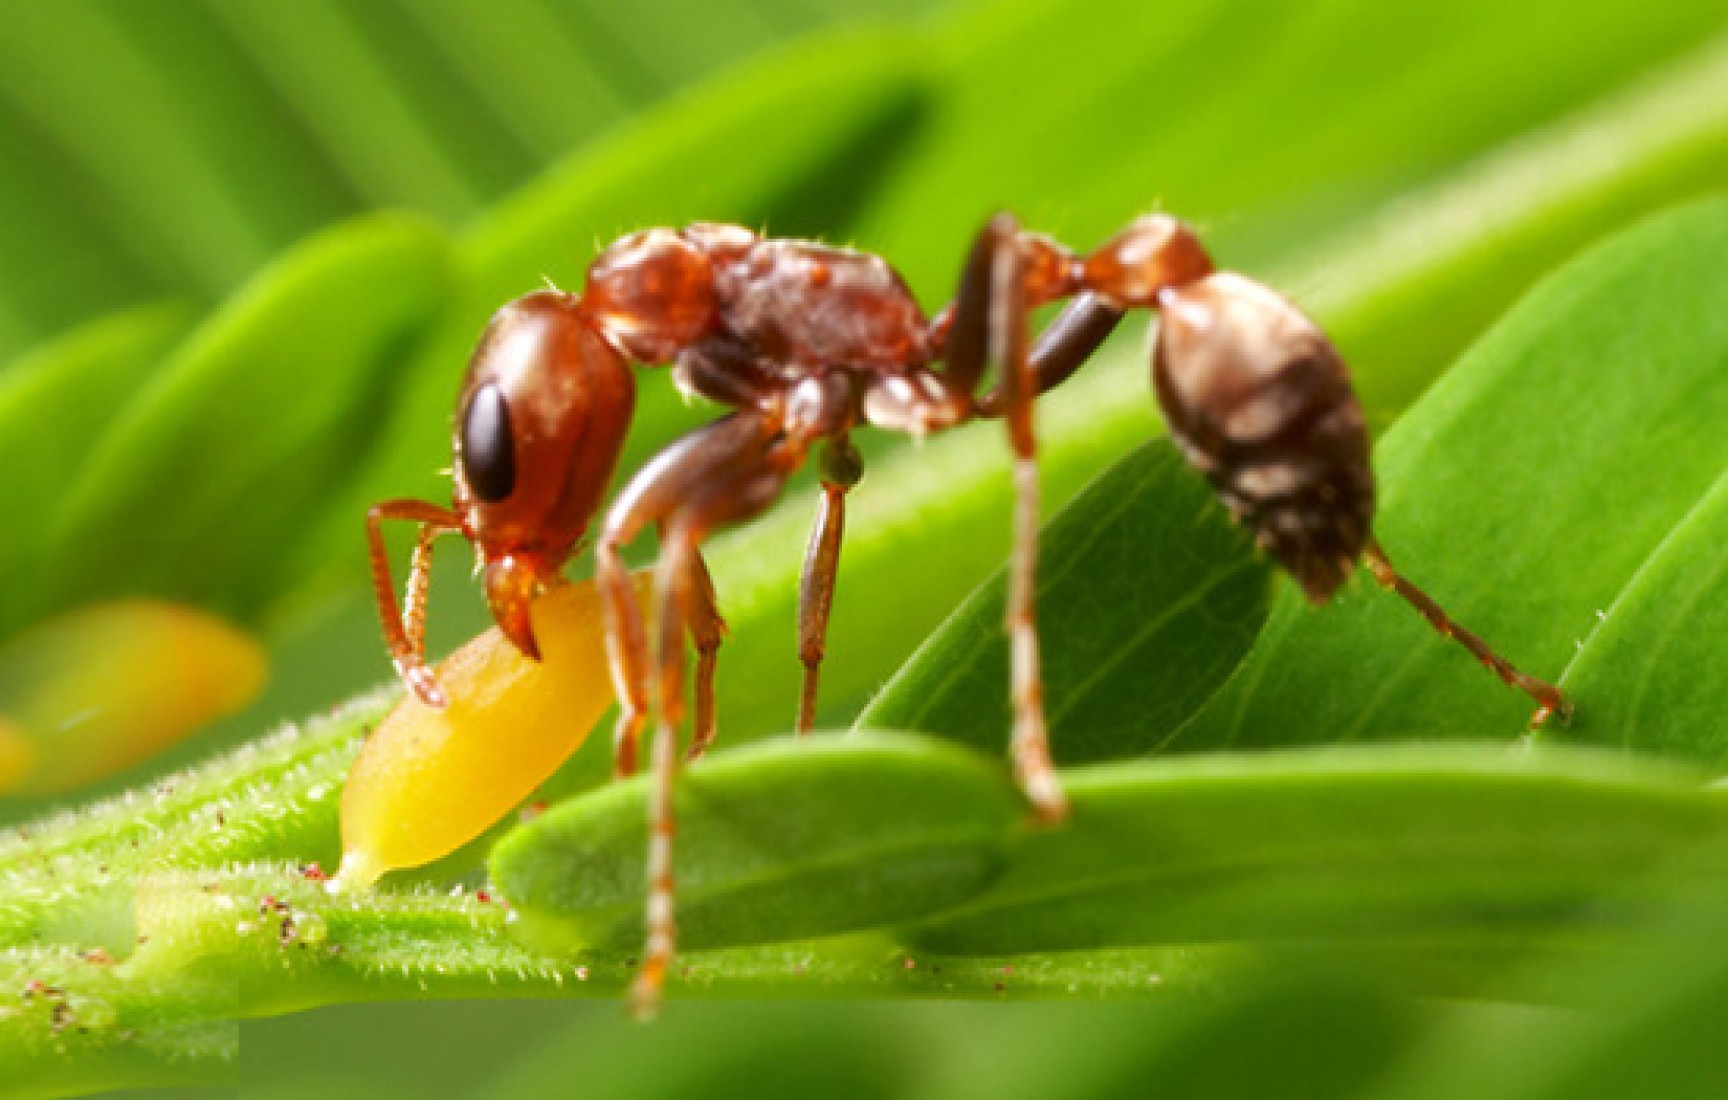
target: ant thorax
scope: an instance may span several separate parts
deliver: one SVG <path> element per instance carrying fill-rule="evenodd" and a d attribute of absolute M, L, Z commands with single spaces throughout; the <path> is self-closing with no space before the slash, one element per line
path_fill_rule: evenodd
<path fill-rule="evenodd" d="M 735 337 L 768 358 L 782 362 L 801 362 L 887 370 L 921 364 L 929 360 L 926 317 L 900 275 L 885 261 L 874 255 L 797 240 L 761 240 L 735 261 L 716 265 L 714 290 L 720 323 Z"/>

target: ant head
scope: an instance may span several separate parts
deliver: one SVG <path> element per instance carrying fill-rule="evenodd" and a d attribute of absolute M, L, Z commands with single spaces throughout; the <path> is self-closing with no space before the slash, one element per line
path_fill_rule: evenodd
<path fill-rule="evenodd" d="M 534 592 L 557 574 L 596 512 L 616 464 L 633 411 L 634 380 L 626 360 L 598 332 L 577 296 L 542 290 L 517 299 L 497 311 L 473 355 L 454 415 L 455 506 L 485 565 L 488 597 L 498 623 L 525 654 L 536 656 L 527 609 Z"/>
<path fill-rule="evenodd" d="M 1313 602 L 1325 601 L 1349 578 L 1370 534 L 1374 495 L 1369 442 L 1362 413 L 1341 358 L 1316 325 L 1291 303 L 1264 286 L 1232 273 L 1217 273 L 1159 294 L 1161 317 L 1154 356 L 1154 383 L 1169 426 L 1188 458 L 1208 477 L 1234 515 L 1253 532 L 1259 545 L 1293 575 Z"/>

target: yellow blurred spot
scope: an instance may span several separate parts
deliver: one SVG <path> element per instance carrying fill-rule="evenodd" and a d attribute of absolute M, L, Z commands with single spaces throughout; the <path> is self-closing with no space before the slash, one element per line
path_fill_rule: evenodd
<path fill-rule="evenodd" d="M 494 627 L 456 651 L 438 668 L 438 678 L 451 702 L 444 711 L 430 709 L 409 694 L 367 739 L 349 774 L 340 808 L 344 854 L 337 880 L 340 889 L 368 887 L 388 870 L 424 865 L 449 853 L 483 833 L 541 785 L 582 744 L 614 698 L 606 660 L 601 604 L 592 582 L 559 586 L 535 601 L 531 616 L 544 661 L 529 661 Z M 639 578 L 639 593 L 647 590 L 647 577 Z"/>
<path fill-rule="evenodd" d="M 263 651 L 249 636 L 208 613 L 158 600 L 132 599 L 84 607 L 56 617 L 24 632 L 0 650 L 0 756 L 6 756 L 5 742 L 16 739 L 27 747 L 32 758 L 10 782 L 0 762 L 0 792 L 33 796 L 56 794 L 113 775 L 159 752 L 212 721 L 239 709 L 255 697 L 265 678 L 267 662 Z"/>
<path fill-rule="evenodd" d="M 37 753 L 26 732 L 4 718 L 0 718 L 0 792 L 10 792 L 33 767 Z"/>

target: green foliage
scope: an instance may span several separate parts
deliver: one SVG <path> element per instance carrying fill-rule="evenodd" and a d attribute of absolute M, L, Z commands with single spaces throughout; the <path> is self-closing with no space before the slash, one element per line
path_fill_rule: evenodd
<path fill-rule="evenodd" d="M 1085 488 L 1042 532 L 1038 551 L 1046 564 L 1039 572 L 1036 592 L 1041 636 L 1052 640 L 1043 663 L 1050 728 L 1067 764 L 1106 760 L 1156 750 L 1223 684 L 1249 650 L 1265 621 L 1273 590 L 1273 567 L 1254 555 L 1250 538 L 1229 520 L 1211 491 L 1170 444 L 1161 440 L 1124 459 Z M 860 715 L 858 726 L 936 731 L 995 752 L 1011 723 L 1008 644 L 1004 629 L 1006 576 L 1003 570 L 984 584 L 937 630 Z"/>
<path fill-rule="evenodd" d="M 0 466 L 10 472 L 0 488 L 0 512 L 32 521 L 13 523 L 0 547 L 0 569 L 15 577 L 40 577 L 53 558 L 50 536 L 91 441 L 100 438 L 139 386 L 145 371 L 181 339 L 193 322 L 190 308 L 166 303 L 109 316 L 82 326 L 18 362 L 0 380 Z M 44 608 L 43 591 L 37 584 L 0 589 L 0 633 L 15 630 Z"/>
<path fill-rule="evenodd" d="M 377 498 L 444 493 L 449 398 L 475 332 L 498 303 L 547 279 L 575 288 L 595 243 L 640 225 L 722 217 L 884 250 L 932 305 L 950 293 L 959 253 L 992 203 L 1083 246 L 1153 203 L 1196 220 L 1226 262 L 1291 291 L 1337 335 L 1379 423 L 1389 422 L 1468 346 L 1471 350 L 1386 435 L 1378 456 L 1386 547 L 1410 576 L 1534 673 L 1563 677 L 1581 705 L 1577 726 L 1516 742 L 1526 705 L 1366 582 L 1320 612 L 1279 587 L 1157 431 L 1140 351 L 1127 338 L 1040 408 L 1048 524 L 1039 590 L 1054 725 L 1076 813 L 1065 829 L 1030 828 L 998 758 L 1006 727 L 1000 576 L 1009 492 L 1000 428 L 985 423 L 911 449 L 878 441 L 852 507 L 823 699 L 830 724 L 867 726 L 921 731 L 725 748 L 680 789 L 681 957 L 672 995 L 1113 999 L 1112 1013 L 992 1018 L 1005 1037 L 977 1055 L 927 1006 L 792 1012 L 811 1045 L 795 1053 L 731 1006 L 664 1033 L 681 1058 L 588 1020 L 580 1060 L 560 1044 L 502 1079 L 500 1096 L 630 1090 L 650 1060 L 668 1097 L 791 1072 L 870 1094 L 1112 1095 L 1123 1083 L 1217 1096 L 1277 1094 L 1553 1097 L 1659 1081 L 1674 1095 L 1720 1074 L 1722 804 L 1715 641 L 1727 574 L 1713 566 L 1723 491 L 1725 203 L 1671 213 L 1560 267 L 1602 233 L 1728 178 L 1728 53 L 1719 12 L 1685 3 L 1469 5 L 1409 12 L 1358 0 L 1306 6 L 1004 0 L 898 30 L 819 34 L 687 93 L 678 87 L 780 36 L 853 18 L 825 0 L 752 8 L 645 3 L 184 3 L 148 17 L 122 0 L 82 0 L 18 12 L 0 57 L 0 209 L 0 354 L 37 347 L 0 371 L 8 573 L 0 630 L 100 594 L 147 589 L 220 607 L 266 629 L 285 672 L 267 713 L 295 713 L 382 677 L 358 540 L 360 509 Z M 0 839 L 0 988 L 32 991 L 0 1011 L 0 1086 L 50 1091 L 197 1080 L 233 1071 L 239 1018 L 378 999 L 616 995 L 632 978 L 642 890 L 643 785 L 610 785 L 600 736 L 549 789 L 574 796 L 496 844 L 482 899 L 481 847 L 364 896 L 331 895 L 307 866 L 335 864 L 341 777 L 393 690 L 101 802 Z M 720 663 L 723 745 L 784 730 L 795 698 L 792 609 L 811 500 L 797 492 L 761 522 L 714 540 L 711 558 L 732 635 Z M 704 417 L 647 382 L 626 465 Z M 1590 1005 L 1591 1018 L 1482 1005 L 1412 1006 L 1406 993 Z M 479 621 L 449 573 L 434 598 L 435 640 Z M 1485 325 L 1549 270 L 1556 272 L 1484 337 Z"/>
<path fill-rule="evenodd" d="M 1529 753 L 1504 745 L 1329 748 L 1283 753 L 1213 755 L 1098 767 L 1072 773 L 1073 825 L 1029 834 L 1015 849 L 999 882 L 918 932 L 917 942 L 957 954 L 1010 954 L 1114 945 L 1362 940 L 1383 943 L 1518 942 L 1527 935 L 1558 931 L 1597 940 L 1668 911 L 1677 888 L 1645 881 L 1664 859 L 1722 834 L 1728 805 L 1699 788 L 1697 775 L 1648 772 L 1636 762 L 1570 750 Z"/>
<path fill-rule="evenodd" d="M 331 482 L 352 465 L 383 402 L 394 360 L 447 294 L 446 246 L 438 232 L 419 222 L 384 216 L 347 225 L 305 245 L 258 278 L 183 342 L 87 457 L 78 480 L 67 490 L 53 550 L 53 580 L 68 600 L 144 590 L 237 611 L 250 610 L 277 581 L 280 560 L 293 547 L 277 515 L 301 515 L 320 504 Z"/>
<path fill-rule="evenodd" d="M 971 897 L 999 871 L 1000 850 L 1022 807 L 997 770 L 978 758 L 935 743 L 879 736 L 765 744 L 723 755 L 708 766 L 693 769 L 676 793 L 675 806 L 686 839 L 677 852 L 680 939 L 694 949 L 821 936 L 900 923 Z M 595 946 L 628 949 L 642 940 L 648 781 L 645 776 L 569 802 L 515 831 L 494 849 L 491 877 L 521 911 L 529 941 L 555 955 Z"/>

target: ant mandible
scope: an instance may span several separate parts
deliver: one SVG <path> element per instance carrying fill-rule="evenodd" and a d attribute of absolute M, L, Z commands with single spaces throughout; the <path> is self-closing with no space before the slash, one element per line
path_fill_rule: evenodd
<path fill-rule="evenodd" d="M 954 301 L 929 321 L 896 271 L 877 256 L 710 223 L 635 232 L 606 248 L 589 267 L 584 294 L 537 290 L 502 307 L 480 340 L 457 401 L 453 508 L 391 500 L 368 513 L 372 566 L 388 645 L 400 674 L 425 704 L 442 707 L 446 698 L 424 661 L 424 611 L 431 541 L 458 531 L 478 548 L 489 607 L 503 633 L 529 658 L 538 658 L 529 602 L 559 575 L 595 515 L 618 458 L 634 405 L 633 363 L 670 364 L 679 387 L 737 410 L 668 446 L 629 481 L 609 509 L 594 549 L 612 675 L 621 709 L 614 736 L 617 774 L 632 773 L 653 687 L 658 720 L 652 747 L 646 953 L 632 998 L 640 1010 L 654 1006 L 673 952 L 672 786 L 678 763 L 676 732 L 685 715 L 685 631 L 697 652 L 692 759 L 714 740 L 713 677 L 723 627 L 700 546 L 711 532 L 762 513 L 817 447 L 822 493 L 799 587 L 799 651 L 805 671 L 796 729 L 811 729 L 848 493 L 863 471 L 849 434 L 863 424 L 920 436 L 985 417 L 1005 420 L 1014 458 L 1014 540 L 1007 608 L 1014 717 L 1010 741 L 1015 775 L 1039 816 L 1058 820 L 1067 806 L 1049 756 L 1033 605 L 1038 506 L 1033 401 L 1084 364 L 1131 308 L 1160 311 L 1151 372 L 1158 401 L 1180 450 L 1212 483 L 1231 512 L 1316 604 L 1331 598 L 1363 559 L 1375 577 L 1537 706 L 1532 726 L 1569 707 L 1558 688 L 1519 672 L 1396 571 L 1371 534 L 1374 488 L 1365 423 L 1343 362 L 1319 328 L 1283 297 L 1240 275 L 1217 271 L 1193 231 L 1170 216 L 1142 217 L 1084 257 L 1000 214 L 986 224 L 966 262 Z M 650 525 L 660 530 L 653 647 L 620 551 Z M 380 528 L 383 519 L 420 523 L 404 609 L 398 612 Z M 1028 314 L 1057 299 L 1068 305 L 1033 343 Z M 978 392 L 992 363 L 1000 381 Z"/>

